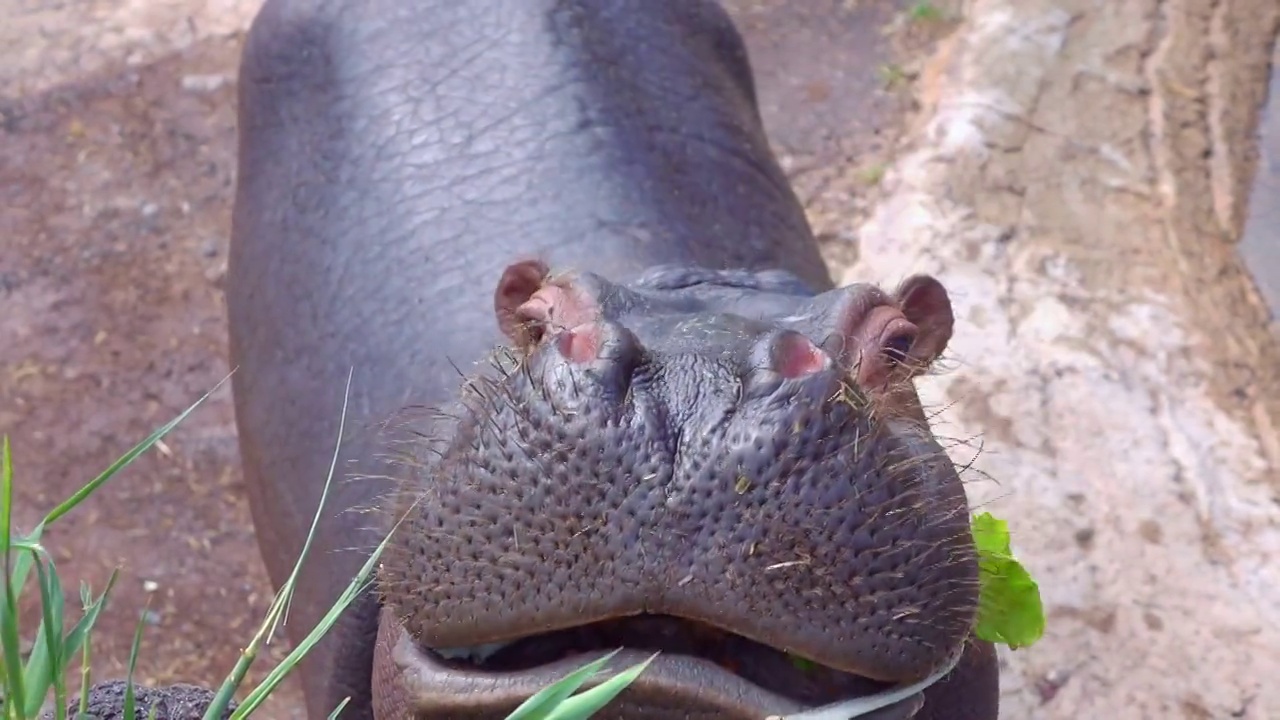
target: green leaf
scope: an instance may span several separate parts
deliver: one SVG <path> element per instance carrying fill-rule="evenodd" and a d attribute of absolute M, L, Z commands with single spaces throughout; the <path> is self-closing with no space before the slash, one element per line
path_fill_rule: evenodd
<path fill-rule="evenodd" d="M 87 586 L 82 586 L 81 594 L 84 610 L 81 618 L 68 634 L 64 642 L 63 657 L 69 658 L 76 653 L 87 639 L 97 621 L 99 615 L 105 605 L 106 600 L 118 577 L 119 569 L 113 570 L 108 580 L 106 587 L 96 600 L 92 600 Z"/>
<path fill-rule="evenodd" d="M 38 576 L 41 595 L 42 619 L 26 668 L 23 682 L 26 695 L 25 717 L 37 717 L 51 686 L 55 687 L 55 703 L 61 703 L 61 677 L 63 668 L 62 637 L 64 598 L 60 582 L 52 558 L 46 558 L 47 565 L 37 559 L 35 566 Z M 58 708 L 55 704 L 55 714 Z"/>
<path fill-rule="evenodd" d="M 604 667 L 619 650 L 614 651 L 585 665 L 535 694 L 515 709 L 505 720 L 545 720 L 553 710 L 570 696 L 593 675 Z"/>
<path fill-rule="evenodd" d="M 816 668 L 816 664 L 812 661 L 802 657 L 788 654 L 788 658 L 792 665 L 802 672 L 808 673 Z"/>
<path fill-rule="evenodd" d="M 656 653 L 648 659 L 629 668 L 605 682 L 568 699 L 561 703 L 546 716 L 546 720 L 586 720 L 599 711 L 638 678 L 657 655 Z"/>
<path fill-rule="evenodd" d="M 9 538 L 8 543 L 9 550 L 22 549 L 28 551 L 16 553 L 11 559 L 12 565 L 7 570 L 7 576 L 16 596 L 21 596 L 25 588 L 25 584 L 36 555 L 44 552 L 44 548 L 38 544 L 44 528 L 44 522 L 40 522 L 30 534 L 22 538 Z M 0 627 L 8 622 L 6 615 L 7 609 L 0 605 Z"/>
<path fill-rule="evenodd" d="M 242 680 L 250 662 L 256 657 L 258 645 L 273 634 L 282 615 L 287 613 L 302 563 L 306 560 L 316 529 L 327 499 L 340 454 L 341 442 L 344 435 L 351 383 L 354 367 L 349 372 L 334 452 L 321 496 L 309 533 L 291 574 L 278 592 L 263 623 L 211 703 L 203 720 L 213 720 L 223 713 L 232 694 Z M 280 664 L 271 671 L 258 687 L 249 693 L 231 716 L 233 720 L 241 720 L 250 716 L 333 626 L 352 603 L 372 586 L 369 578 L 374 574 L 379 558 L 399 525 L 398 521 L 365 562 L 360 571 L 320 621 Z M 342 705 L 333 712 L 340 712 Z"/>
<path fill-rule="evenodd" d="M 342 701 L 330 714 L 326 720 L 336 720 L 340 713 L 348 704 L 351 698 L 348 696 L 342 700 Z"/>
<path fill-rule="evenodd" d="M 105 470 L 52 510 L 43 520 L 41 527 L 52 523 L 76 507 L 96 491 L 99 487 L 148 450 L 184 420 L 215 392 L 231 375 L 227 375 L 210 390 L 180 414 L 157 429 L 149 436 L 124 454 Z"/>
<path fill-rule="evenodd" d="M 136 716 L 136 697 L 134 679 L 137 661 L 149 606 L 148 600 L 137 624 L 129 656 L 122 716 L 127 720 L 133 720 Z"/>
<path fill-rule="evenodd" d="M 89 621 L 82 637 L 81 672 L 81 684 L 78 707 L 75 720 L 81 720 L 92 719 L 87 710 L 91 685 L 91 652 L 92 638 L 90 632 L 93 621 Z M 86 617 L 90 614 L 91 602 L 90 586 L 82 581 L 80 591 L 82 604 Z M 108 585 L 108 591 L 114 582 L 118 573 L 114 570 Z M 85 617 L 73 631 L 71 635 L 73 638 L 80 627 L 85 622 Z M 95 608 L 92 613 L 96 622 L 97 609 Z M 103 601 L 107 595 L 104 591 Z M 69 636 L 68 642 L 72 642 Z"/>
<path fill-rule="evenodd" d="M 1038 586 L 1027 571 L 1013 556 L 1007 523 L 986 512 L 973 518 L 972 527 L 979 565 L 980 595 L 977 625 L 975 632 L 978 638 L 992 643 L 1005 644 L 1014 649 L 1030 646 L 1042 637 L 1045 627 L 1045 619 Z"/>
<path fill-rule="evenodd" d="M 8 436 L 4 436 L 0 451 L 0 559 L 4 565 L 4 597 L 0 599 L 0 645 L 3 649 L 4 667 L 4 710 L 11 716 L 16 716 L 26 707 L 21 664 L 21 652 L 19 638 L 17 598 L 18 591 L 14 586 L 18 580 L 12 566 L 14 559 L 11 552 L 12 468 Z M 19 557 L 27 557 L 27 551 L 19 551 Z"/>

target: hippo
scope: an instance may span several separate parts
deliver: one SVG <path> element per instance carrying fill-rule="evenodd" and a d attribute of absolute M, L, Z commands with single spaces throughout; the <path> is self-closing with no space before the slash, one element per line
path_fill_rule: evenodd
<path fill-rule="evenodd" d="M 978 720 L 998 717 L 998 669 L 993 646 L 974 638 L 979 576 L 963 484 L 930 428 L 913 383 L 945 350 L 955 325 L 947 290 L 932 276 L 835 287 L 803 210 L 766 139 L 747 51 L 726 10 L 710 0 L 266 0 L 247 35 L 239 81 L 239 153 L 226 293 L 236 423 L 254 527 L 270 579 L 279 588 L 293 569 L 320 502 L 350 387 L 335 479 L 285 626 L 296 642 L 316 624 L 388 532 L 376 580 L 300 666 L 308 718 L 325 718 L 345 698 L 347 718 L 502 718 L 531 694 L 586 662 L 614 651 L 613 671 L 657 654 L 639 679 L 596 717 L 761 719 L 802 713 L 946 672 L 940 681 L 873 717 Z"/>

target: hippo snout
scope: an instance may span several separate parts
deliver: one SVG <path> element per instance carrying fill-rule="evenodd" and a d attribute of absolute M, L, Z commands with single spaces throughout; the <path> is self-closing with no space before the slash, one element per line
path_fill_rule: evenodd
<path fill-rule="evenodd" d="M 725 703 L 789 709 L 830 703 L 925 677 L 954 657 L 972 630 L 977 604 L 977 569 L 960 478 L 924 420 L 911 382 L 944 348 L 952 330 L 950 302 L 938 281 L 916 275 L 892 293 L 864 284 L 810 296 L 773 277 L 702 272 L 694 282 L 661 271 L 621 285 L 587 273 L 554 276 L 538 262 L 509 267 L 494 295 L 496 316 L 511 345 L 495 355 L 494 371 L 467 380 L 458 408 L 429 432 L 437 445 L 417 465 L 398 506 L 404 518 L 384 557 L 380 583 L 387 614 L 405 634 L 386 643 L 411 642 L 420 680 L 439 696 L 463 678 L 499 678 L 509 686 L 616 648 L 661 655 L 635 692 L 714 687 Z"/>

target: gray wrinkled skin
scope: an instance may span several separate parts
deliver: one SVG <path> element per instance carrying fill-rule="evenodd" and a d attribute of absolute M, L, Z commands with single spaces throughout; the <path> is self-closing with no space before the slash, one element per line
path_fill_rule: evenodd
<path fill-rule="evenodd" d="M 296 642 L 319 620 L 396 518 L 413 504 L 380 571 L 380 595 L 366 594 L 301 666 L 310 717 L 323 718 L 348 695 L 347 718 L 500 717 L 519 699 L 605 646 L 628 645 L 619 663 L 665 651 L 644 678 L 601 718 L 758 717 L 927 675 L 965 642 L 976 602 L 972 553 L 964 532 L 964 490 L 925 427 L 907 379 L 880 387 L 900 346 L 872 326 L 881 309 L 908 317 L 932 359 L 950 334 L 950 305 L 932 289 L 913 300 L 868 285 L 833 291 L 803 212 L 764 140 L 742 41 L 718 5 L 700 0 L 475 0 L 467 3 L 334 0 L 267 0 L 247 39 L 240 81 L 240 153 L 227 294 L 237 424 L 255 527 L 271 579 L 281 585 L 301 550 L 327 474 L 349 370 L 354 375 L 339 470 L 286 626 Z M 990 645 L 975 643 L 953 675 L 927 692 L 919 718 L 994 719 L 997 671 Z M 379 426 L 407 407 L 439 407 L 407 469 Z M 565 272 L 560 299 L 520 311 L 535 289 L 510 280 L 511 268 L 531 257 Z M 799 677 L 784 651 L 819 663 L 810 680 Z M 482 366 L 503 345 L 515 351 L 504 372 Z M 570 628 L 608 618 L 616 623 L 580 632 Z M 549 306 L 576 322 L 537 316 Z"/>

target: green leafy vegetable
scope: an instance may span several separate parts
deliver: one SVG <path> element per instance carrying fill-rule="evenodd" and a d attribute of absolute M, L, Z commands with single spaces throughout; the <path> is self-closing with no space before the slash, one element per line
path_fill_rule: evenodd
<path fill-rule="evenodd" d="M 1005 644 L 1014 649 L 1030 646 L 1041 638 L 1046 625 L 1038 586 L 1024 567 L 1013 557 L 1007 523 L 986 512 L 973 518 L 972 528 L 979 561 L 980 595 L 976 636 L 988 642 Z"/>
<path fill-rule="evenodd" d="M 792 665 L 802 672 L 808 673 L 817 667 L 813 661 L 794 655 L 789 654 L 788 657 Z"/>

